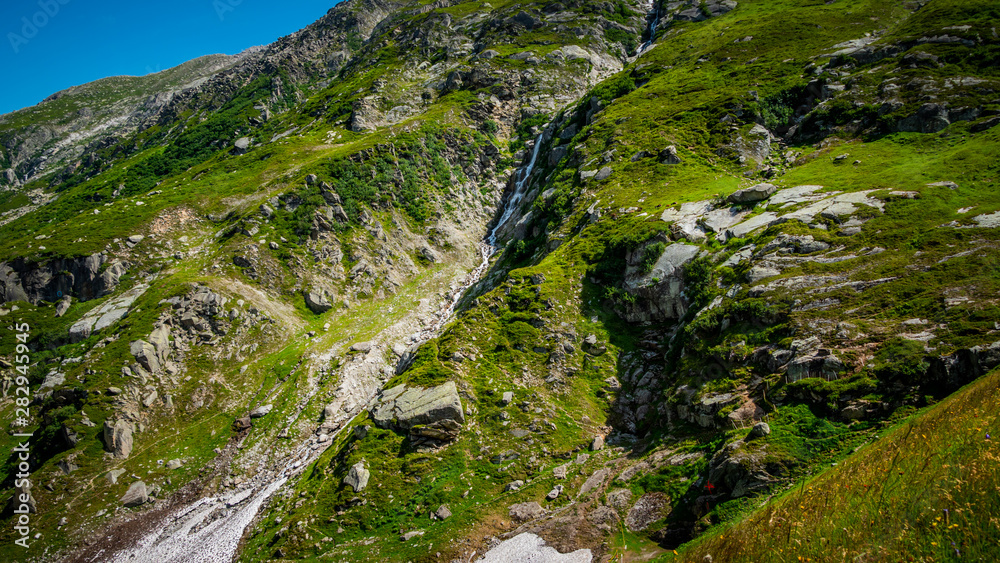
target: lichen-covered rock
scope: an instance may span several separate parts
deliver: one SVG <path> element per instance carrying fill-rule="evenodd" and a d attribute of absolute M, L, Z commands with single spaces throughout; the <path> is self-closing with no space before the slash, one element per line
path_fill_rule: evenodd
<path fill-rule="evenodd" d="M 643 494 L 637 501 L 629 511 L 625 519 L 625 523 L 629 530 L 634 531 L 640 531 L 645 530 L 648 526 L 666 516 L 666 512 L 669 506 L 669 497 L 663 493 L 657 492 Z"/>
<path fill-rule="evenodd" d="M 321 314 L 329 310 L 332 306 L 325 291 L 313 289 L 305 292 L 304 295 L 306 305 L 311 311 L 317 314 Z"/>
<path fill-rule="evenodd" d="M 509 507 L 509 516 L 516 521 L 520 521 L 521 522 L 534 519 L 544 514 L 546 510 L 537 502 L 532 501 L 523 503 L 515 504 Z"/>
<path fill-rule="evenodd" d="M 660 322 L 683 317 L 689 307 L 685 294 L 684 267 L 698 256 L 700 250 L 698 246 L 681 243 L 667 244 L 659 240 L 654 240 L 627 254 L 624 289 L 636 298 L 617 305 L 620 313 L 627 321 L 641 323 Z M 651 267 L 644 266 L 649 249 L 655 249 L 658 242 L 663 249 Z"/>

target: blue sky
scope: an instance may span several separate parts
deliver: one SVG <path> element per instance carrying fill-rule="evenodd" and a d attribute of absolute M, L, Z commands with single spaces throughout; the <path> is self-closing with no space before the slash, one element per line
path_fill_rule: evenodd
<path fill-rule="evenodd" d="M 261 0 L 173 0 L 166 2 L 143 0 L 0 0 L 0 67 L 6 80 L 0 91 L 0 114 L 36 104 L 49 95 L 68 87 L 115 75 L 143 75 L 166 69 L 202 55 L 219 53 L 234 54 L 254 45 L 262 45 L 302 28 L 323 16 L 339 0 L 295 0 L 280 2 Z"/>

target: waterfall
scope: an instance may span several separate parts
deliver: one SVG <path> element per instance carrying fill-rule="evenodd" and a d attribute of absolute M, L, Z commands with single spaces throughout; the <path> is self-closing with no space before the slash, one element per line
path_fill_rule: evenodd
<path fill-rule="evenodd" d="M 513 193 L 509 197 L 497 222 L 489 231 L 480 244 L 480 263 L 466 278 L 459 288 L 452 295 L 446 308 L 438 314 L 437 318 L 433 324 L 419 335 L 420 341 L 428 340 L 436 335 L 444 325 L 450 320 L 459 301 L 469 287 L 477 283 L 488 268 L 489 260 L 498 249 L 496 238 L 500 228 L 506 224 L 517 210 L 524 196 L 542 144 L 542 134 L 539 134 L 535 141 L 531 157 L 527 165 L 518 170 Z"/>
<path fill-rule="evenodd" d="M 651 5 L 652 19 L 649 28 L 648 40 L 638 49 L 636 55 L 638 55 L 648 49 L 654 39 L 659 20 L 659 0 L 652 0 Z"/>
<path fill-rule="evenodd" d="M 486 243 L 491 247 L 496 249 L 496 237 L 499 230 L 510 218 L 517 209 L 525 194 L 529 179 L 535 165 L 540 148 L 542 144 L 542 134 L 539 134 L 535 141 L 535 143 L 530 161 L 524 168 L 519 171 L 518 178 L 515 183 L 515 189 L 509 198 L 502 214 L 497 223 L 491 230 L 485 238 Z"/>

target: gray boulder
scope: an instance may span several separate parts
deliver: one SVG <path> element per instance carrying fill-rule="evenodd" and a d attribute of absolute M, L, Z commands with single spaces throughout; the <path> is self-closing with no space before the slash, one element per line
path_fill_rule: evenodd
<path fill-rule="evenodd" d="M 761 201 L 766 199 L 772 195 L 777 191 L 777 187 L 768 183 L 760 183 L 745 189 L 739 190 L 728 196 L 727 200 L 732 203 L 738 204 L 753 203 Z"/>
<path fill-rule="evenodd" d="M 145 369 L 151 373 L 158 373 L 160 370 L 160 363 L 158 357 L 156 348 L 148 342 L 141 340 L 135 340 L 130 345 L 130 352 L 135 358 Z"/>
<path fill-rule="evenodd" d="M 134 427 L 131 422 L 119 419 L 113 423 L 105 419 L 103 430 L 104 442 L 106 447 L 109 452 L 113 453 L 115 458 L 124 459 L 130 455 L 133 447 L 133 437 Z"/>
<path fill-rule="evenodd" d="M 748 435 L 748 439 L 758 438 L 766 436 L 770 434 L 771 430 L 769 426 L 766 422 L 759 422 L 754 425 Z"/>
<path fill-rule="evenodd" d="M 344 484 L 352 487 L 355 492 L 360 492 L 367 486 L 370 476 L 370 472 L 364 467 L 364 460 L 362 460 L 352 466 L 349 470 L 343 481 Z"/>
<path fill-rule="evenodd" d="M 640 531 L 644 530 L 652 524 L 665 516 L 666 511 L 669 507 L 669 497 L 660 492 L 653 492 L 642 495 L 629 511 L 624 523 L 630 531 Z"/>
<path fill-rule="evenodd" d="M 311 290 L 306 292 L 305 293 L 305 303 L 310 310 L 317 314 L 323 313 L 329 310 L 333 306 L 328 299 L 325 291 L 319 290 Z"/>
<path fill-rule="evenodd" d="M 429 388 L 400 385 L 384 391 L 372 411 L 372 416 L 376 424 L 383 428 L 410 431 L 410 437 L 416 442 L 438 445 L 457 437 L 457 432 L 465 421 L 462 405 L 454 382 L 450 381 L 441 385 Z"/>
<path fill-rule="evenodd" d="M 590 447 L 592 451 L 598 451 L 603 449 L 605 441 L 603 436 L 597 434 L 594 438 Z"/>
<path fill-rule="evenodd" d="M 545 510 L 539 503 L 534 501 L 523 503 L 515 504 L 509 507 L 509 516 L 513 519 L 521 522 L 534 519 L 544 514 Z"/>
<path fill-rule="evenodd" d="M 71 304 L 71 300 L 69 296 L 66 296 L 56 304 L 55 311 L 55 315 L 57 318 L 63 316 L 68 310 Z"/>
<path fill-rule="evenodd" d="M 273 408 L 273 404 L 267 404 L 258 407 L 251 411 L 249 416 L 253 419 L 260 418 L 265 416 L 270 413 Z"/>
<path fill-rule="evenodd" d="M 671 165 L 676 165 L 682 162 L 678 154 L 675 146 L 671 145 L 660 151 L 658 157 L 661 163 Z"/>
<path fill-rule="evenodd" d="M 149 498 L 146 486 L 142 481 L 137 481 L 130 486 L 123 497 L 120 499 L 124 506 L 129 507 L 137 507 L 147 502 Z"/>
<path fill-rule="evenodd" d="M 248 137 L 240 137 L 234 144 L 233 148 L 232 153 L 236 155 L 241 155 L 246 153 L 252 143 Z"/>

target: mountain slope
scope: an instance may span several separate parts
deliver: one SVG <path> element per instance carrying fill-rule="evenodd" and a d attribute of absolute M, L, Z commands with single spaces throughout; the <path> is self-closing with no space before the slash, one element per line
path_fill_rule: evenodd
<path fill-rule="evenodd" d="M 988 2 L 940 0 L 913 3 L 724 0 L 647 5 L 625 2 L 345 2 L 303 30 L 251 53 L 192 88 L 177 93 L 134 128 L 85 147 L 78 166 L 50 170 L 10 194 L 0 248 L 4 319 L 30 324 L 32 467 L 34 561 L 321 559 L 402 561 L 473 560 L 508 539 L 534 533 L 557 550 L 595 559 L 714 556 L 716 561 L 783 555 L 793 540 L 749 540 L 762 528 L 755 506 L 824 467 L 870 467 L 870 448 L 850 453 L 930 404 L 971 399 L 951 394 L 1000 365 L 996 292 L 998 131 L 996 7 Z M 855 528 L 795 554 L 815 559 L 877 543 L 876 531 L 856 523 Z M 768 507 L 800 522 L 814 505 L 789 494 Z M 887 508 L 909 511 L 908 489 L 885 489 Z M 984 450 L 972 448 L 951 461 L 979 467 Z M 900 443 L 900 460 L 921 454 L 915 441 Z M 975 520 L 969 537 L 988 537 L 989 521 Z M 10 391 L 0 409 L 12 421 L 17 407 Z M 751 545 L 739 552 L 727 540 L 732 532 Z M 11 546 L 18 532 L 6 525 L 0 539 Z M 1 469 L 13 489 L 14 457 Z M 7 331 L 1 349 L 14 350 L 16 334 Z"/>

